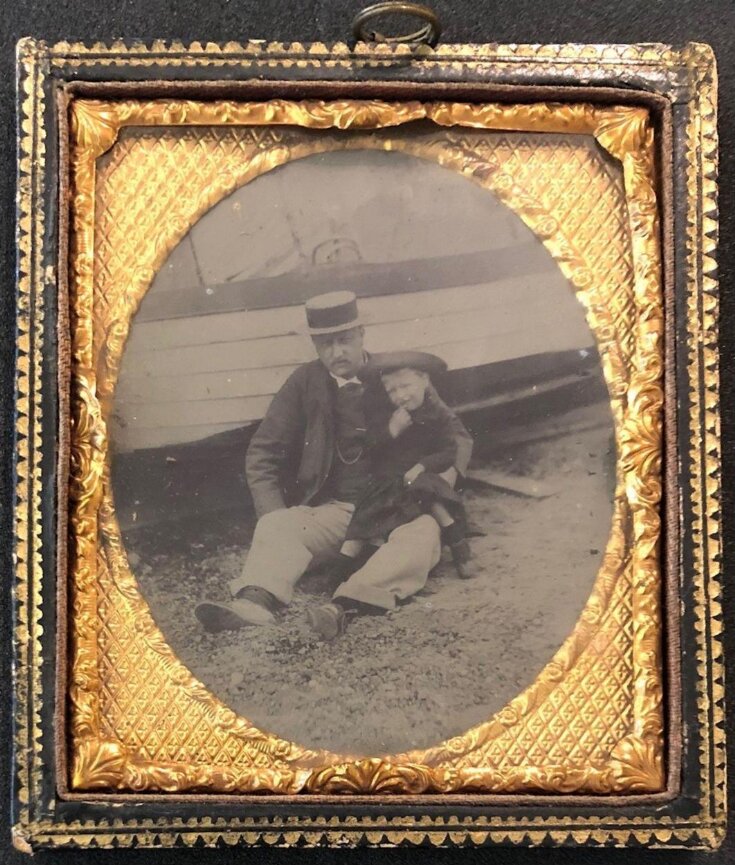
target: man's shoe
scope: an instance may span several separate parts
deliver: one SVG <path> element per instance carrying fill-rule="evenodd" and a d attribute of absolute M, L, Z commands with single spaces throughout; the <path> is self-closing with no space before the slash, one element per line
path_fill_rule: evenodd
<path fill-rule="evenodd" d="M 346 613 L 344 609 L 338 605 L 333 603 L 329 603 L 318 607 L 314 607 L 307 610 L 307 620 L 312 629 L 318 633 L 324 640 L 331 641 L 344 632 L 346 624 Z"/>
<path fill-rule="evenodd" d="M 213 633 L 240 628 L 249 625 L 266 625 L 275 623 L 275 615 L 264 606 L 246 598 L 237 598 L 227 603 L 208 601 L 200 603 L 195 609 L 195 615 L 206 631 Z"/>

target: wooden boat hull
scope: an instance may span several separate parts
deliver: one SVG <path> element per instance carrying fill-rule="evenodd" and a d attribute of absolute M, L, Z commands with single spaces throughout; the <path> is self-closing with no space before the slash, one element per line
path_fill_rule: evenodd
<path fill-rule="evenodd" d="M 273 396 L 296 367 L 314 358 L 314 348 L 305 332 L 303 306 L 291 304 L 278 307 L 234 309 L 171 318 L 172 310 L 156 310 L 136 321 L 126 347 L 111 425 L 113 447 L 119 452 L 170 446 L 203 439 L 260 421 Z M 530 273 L 505 277 L 488 284 L 431 288 L 385 295 L 380 286 L 363 285 L 360 306 L 366 321 L 365 347 L 375 352 L 409 347 L 434 352 L 446 360 L 451 374 L 447 382 L 472 379 L 472 371 L 522 358 L 569 352 L 591 352 L 593 340 L 581 307 L 571 290 L 553 293 L 553 304 Z M 477 372 L 477 387 L 484 387 L 488 398 L 502 383 Z M 450 402 L 460 405 L 464 399 L 447 386 Z M 548 374 L 539 366 L 539 385 Z M 335 282 L 344 284 L 345 275 L 336 275 Z"/>

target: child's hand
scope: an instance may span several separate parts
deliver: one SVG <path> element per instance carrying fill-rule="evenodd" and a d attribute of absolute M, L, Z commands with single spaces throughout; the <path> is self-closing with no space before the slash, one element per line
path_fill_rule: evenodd
<path fill-rule="evenodd" d="M 410 413 L 403 406 L 394 411 L 389 421 L 388 427 L 391 438 L 396 438 L 406 429 L 412 424 L 412 419 Z"/>
<path fill-rule="evenodd" d="M 416 481 L 416 480 L 425 470 L 424 466 L 421 464 L 416 464 L 404 474 L 404 483 L 407 487 Z"/>

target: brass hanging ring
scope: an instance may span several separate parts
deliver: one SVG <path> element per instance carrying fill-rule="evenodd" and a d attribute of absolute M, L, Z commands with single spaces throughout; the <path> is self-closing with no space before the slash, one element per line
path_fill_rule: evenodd
<path fill-rule="evenodd" d="M 372 42 L 392 44 L 425 44 L 434 47 L 438 41 L 441 31 L 441 26 L 438 18 L 432 9 L 422 4 L 410 2 L 395 2 L 395 0 L 388 0 L 388 2 L 380 2 L 364 8 L 354 19 L 352 27 L 354 36 L 357 41 Z M 409 33 L 394 35 L 388 35 L 365 27 L 369 22 L 377 18 L 391 15 L 399 15 L 420 19 L 425 22 L 419 29 Z"/>

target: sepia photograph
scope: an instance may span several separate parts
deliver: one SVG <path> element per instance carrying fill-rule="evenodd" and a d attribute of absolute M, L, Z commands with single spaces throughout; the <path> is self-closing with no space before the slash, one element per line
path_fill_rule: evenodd
<path fill-rule="evenodd" d="M 540 240 L 503 201 L 457 172 L 406 153 L 357 149 L 316 154 L 289 162 L 240 187 L 209 210 L 175 247 L 153 280 L 133 320 L 122 361 L 110 423 L 112 491 L 129 562 L 162 635 L 194 676 L 231 709 L 262 729 L 308 746 L 353 754 L 384 754 L 431 746 L 486 720 L 532 683 L 570 634 L 591 592 L 610 535 L 616 477 L 614 418 L 595 340 L 575 290 Z"/>

